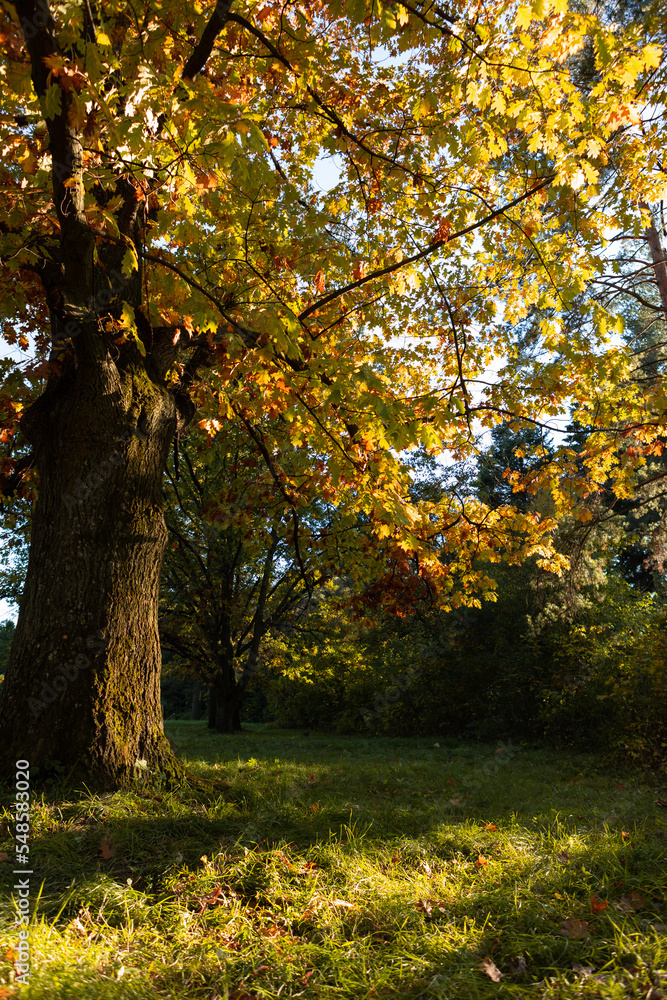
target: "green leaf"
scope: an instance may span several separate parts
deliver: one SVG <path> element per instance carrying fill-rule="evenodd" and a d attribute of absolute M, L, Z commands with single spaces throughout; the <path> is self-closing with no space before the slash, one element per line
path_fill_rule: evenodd
<path fill-rule="evenodd" d="M 47 120 L 54 119 L 62 113 L 62 91 L 59 85 L 55 84 L 51 84 L 46 91 L 43 100 L 43 105 L 45 116 Z"/>
<path fill-rule="evenodd" d="M 136 250 L 133 244 L 129 243 L 123 257 L 121 268 L 122 274 L 128 279 L 134 271 L 138 270 L 139 261 Z"/>

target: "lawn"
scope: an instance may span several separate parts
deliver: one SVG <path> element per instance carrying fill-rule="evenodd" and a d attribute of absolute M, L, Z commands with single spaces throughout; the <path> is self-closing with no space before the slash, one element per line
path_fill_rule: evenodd
<path fill-rule="evenodd" d="M 0 863 L 2 883 L 0 997 L 108 1000 L 115 998 L 210 1000 L 291 997 L 362 998 L 635 998 L 667 1000 L 667 814 L 664 783 L 646 775 L 611 771 L 594 758 L 525 746 L 465 744 L 437 739 L 361 739 L 253 727 L 233 738 L 209 734 L 204 723 L 177 722 L 166 726 L 178 752 L 198 775 L 226 783 L 214 793 L 142 790 L 140 772 L 136 791 L 105 795 L 51 789 L 34 800 L 31 854 L 34 893 L 31 930 L 32 974 L 29 987 L 11 987 L 16 934 L 13 928 L 12 857 Z M 5 796 L 0 831 L 0 852 L 12 852 L 11 816 Z"/>

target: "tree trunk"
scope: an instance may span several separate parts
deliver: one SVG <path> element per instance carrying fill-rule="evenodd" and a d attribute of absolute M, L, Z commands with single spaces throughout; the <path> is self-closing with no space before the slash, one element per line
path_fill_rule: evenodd
<path fill-rule="evenodd" d="M 239 712 L 242 695 L 242 690 L 236 679 L 233 659 L 220 661 L 219 670 L 214 680 L 215 696 L 215 730 L 222 733 L 232 733 L 241 729 Z"/>
<path fill-rule="evenodd" d="M 215 729 L 216 721 L 216 691 L 215 687 L 212 683 L 209 687 L 208 712 L 208 729 Z"/>
<path fill-rule="evenodd" d="M 201 719 L 203 710 L 202 705 L 202 683 L 196 682 L 193 687 L 191 710 L 191 720 L 197 721 Z"/>
<path fill-rule="evenodd" d="M 56 760 L 92 786 L 109 788 L 128 784 L 134 775 L 159 772 L 173 779 L 184 772 L 164 737 L 160 699 L 160 650 L 157 622 L 159 576 L 166 537 L 160 487 L 168 449 L 177 421 L 175 401 L 168 391 L 149 378 L 138 354 L 138 362 L 122 369 L 103 359 L 87 365 L 82 358 L 26 411 L 21 427 L 33 444 L 39 479 L 26 581 L 0 705 L 1 763 L 11 766 L 18 759 L 27 759 L 33 768 Z"/>

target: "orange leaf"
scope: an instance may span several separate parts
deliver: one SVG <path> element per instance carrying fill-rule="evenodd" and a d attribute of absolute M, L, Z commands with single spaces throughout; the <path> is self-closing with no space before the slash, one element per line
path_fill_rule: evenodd
<path fill-rule="evenodd" d="M 488 865 L 488 861 L 485 856 L 484 857 L 481 853 L 478 857 L 477 861 L 475 863 L 477 867 L 481 867 L 486 866 Z"/>
<path fill-rule="evenodd" d="M 497 826 L 491 823 L 490 823 L 485 826 L 485 829 L 492 831 L 497 831 Z"/>
<path fill-rule="evenodd" d="M 366 275 L 366 266 L 363 262 L 359 262 L 355 267 L 353 271 L 353 277 L 354 281 L 363 279 Z"/>
<path fill-rule="evenodd" d="M 316 290 L 321 294 L 325 292 L 325 279 L 322 270 L 318 270 L 314 282 Z"/>
<path fill-rule="evenodd" d="M 594 913 L 602 912 L 607 909 L 608 903 L 599 899 L 594 893 L 591 899 L 591 908 Z"/>

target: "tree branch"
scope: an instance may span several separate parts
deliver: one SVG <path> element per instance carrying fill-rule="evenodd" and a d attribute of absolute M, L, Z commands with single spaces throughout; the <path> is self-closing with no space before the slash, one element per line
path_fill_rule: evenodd
<path fill-rule="evenodd" d="M 186 63 L 182 73 L 182 78 L 192 80 L 204 67 L 211 53 L 217 37 L 222 29 L 230 18 L 229 16 L 232 0 L 217 0 L 215 8 L 208 22 L 200 40 Z"/>
<path fill-rule="evenodd" d="M 447 243 L 476 230 L 527 199 L 535 193 L 553 182 L 555 175 L 549 175 L 538 184 L 526 192 L 467 227 L 450 235 L 444 239 L 437 239 L 432 244 L 413 255 L 400 261 L 376 270 L 364 277 L 334 290 L 312 304 L 298 316 L 301 321 L 343 295 L 364 285 L 373 280 L 394 272 L 407 265 L 414 263 L 431 255 Z"/>

